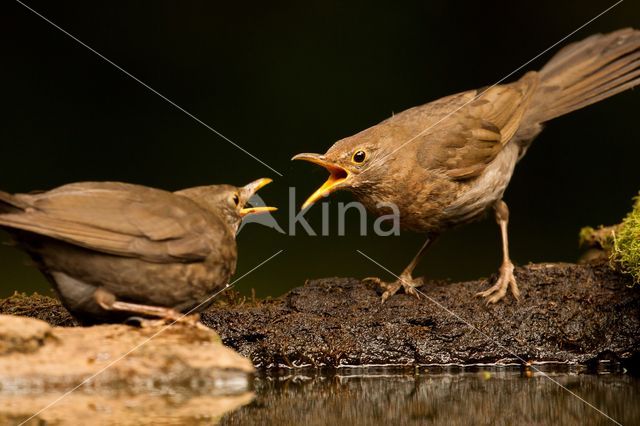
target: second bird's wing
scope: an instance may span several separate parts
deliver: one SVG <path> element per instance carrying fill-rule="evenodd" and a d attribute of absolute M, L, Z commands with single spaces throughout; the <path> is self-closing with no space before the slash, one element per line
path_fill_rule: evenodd
<path fill-rule="evenodd" d="M 538 81 L 536 73 L 530 73 L 521 80 L 512 84 L 494 86 L 484 90 L 476 90 L 462 93 L 444 98 L 429 105 L 438 113 L 432 116 L 433 127 L 424 137 L 418 150 L 418 160 L 423 167 L 440 171 L 454 179 L 466 179 L 478 176 L 512 138 L 518 129 Z"/>
<path fill-rule="evenodd" d="M 194 261 L 204 259 L 222 242 L 233 238 L 220 220 L 206 212 L 191 200 L 164 191 L 136 185 L 106 182 L 87 182 L 67 185 L 51 191 L 38 194 L 19 194 L 14 196 L 22 206 L 29 205 L 23 210 L 0 215 L 0 225 L 23 230 L 57 239 L 89 249 L 111 254 L 139 258 L 154 262 L 181 261 Z"/>

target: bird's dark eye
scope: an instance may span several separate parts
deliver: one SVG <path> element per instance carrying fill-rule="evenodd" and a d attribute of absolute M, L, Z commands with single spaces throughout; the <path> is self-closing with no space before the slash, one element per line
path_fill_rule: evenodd
<path fill-rule="evenodd" d="M 352 161 L 355 163 L 362 163 L 364 162 L 366 158 L 366 153 L 360 149 L 353 154 Z"/>
<path fill-rule="evenodd" d="M 239 204 L 239 198 L 238 194 L 234 194 L 233 197 L 233 201 L 236 206 Z"/>

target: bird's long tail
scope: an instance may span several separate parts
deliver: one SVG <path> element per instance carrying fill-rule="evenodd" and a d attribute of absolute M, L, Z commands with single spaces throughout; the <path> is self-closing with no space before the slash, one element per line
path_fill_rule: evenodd
<path fill-rule="evenodd" d="M 640 84 L 640 31 L 630 28 L 626 28 L 607 34 L 597 34 L 579 42 L 567 46 L 558 52 L 538 73 L 539 79 L 538 89 L 532 100 L 530 111 L 532 121 L 541 123 L 597 102 Z"/>

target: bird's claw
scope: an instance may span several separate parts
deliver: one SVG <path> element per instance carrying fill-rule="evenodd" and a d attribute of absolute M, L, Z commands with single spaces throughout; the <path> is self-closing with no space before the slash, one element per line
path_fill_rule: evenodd
<path fill-rule="evenodd" d="M 385 290 L 381 298 L 381 303 L 384 304 L 388 298 L 389 298 L 395 294 L 399 289 L 402 285 L 401 282 L 396 281 L 398 282 L 391 283 L 387 283 L 381 282 L 381 287 Z"/>
<path fill-rule="evenodd" d="M 189 315 L 181 315 L 177 319 L 175 318 L 170 320 L 170 324 L 176 323 L 205 330 L 211 330 L 200 321 L 200 313 L 194 313 Z"/>
<path fill-rule="evenodd" d="M 361 280 L 364 283 L 369 283 L 382 287 L 386 285 L 387 284 L 383 282 L 379 279 L 381 278 L 373 277 L 367 277 Z"/>
<path fill-rule="evenodd" d="M 520 299 L 520 292 L 518 288 L 514 273 L 514 265 L 510 261 L 504 263 L 500 268 L 500 274 L 495 284 L 487 290 L 476 293 L 476 296 L 485 297 L 487 305 L 495 303 L 505 297 L 508 288 L 510 288 L 513 295 L 518 302 Z"/>
<path fill-rule="evenodd" d="M 422 283 L 416 286 L 412 285 L 411 286 L 407 285 L 405 285 L 403 286 L 405 291 L 405 293 L 415 296 L 418 300 L 420 300 L 420 296 L 416 288 L 422 285 Z"/>
<path fill-rule="evenodd" d="M 362 280 L 364 282 L 372 283 L 382 288 L 384 292 L 381 297 L 381 303 L 383 303 L 392 296 L 396 294 L 398 290 L 402 287 L 406 294 L 413 295 L 419 300 L 421 299 L 419 293 L 416 289 L 424 284 L 423 278 L 401 277 L 396 281 L 388 283 L 376 277 L 369 277 Z"/>
<path fill-rule="evenodd" d="M 170 314 L 165 317 L 157 319 L 152 319 L 135 316 L 127 319 L 126 324 L 135 325 L 141 328 L 153 328 L 167 326 L 171 326 L 175 324 L 179 324 L 200 329 L 209 329 L 205 325 L 200 322 L 200 316 L 198 313 L 184 316 L 176 311 L 175 315 Z"/>

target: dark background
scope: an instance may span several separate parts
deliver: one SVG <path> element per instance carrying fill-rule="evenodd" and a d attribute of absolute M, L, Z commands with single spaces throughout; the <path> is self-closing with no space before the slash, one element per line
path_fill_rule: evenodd
<path fill-rule="evenodd" d="M 47 189 L 72 181 L 109 180 L 133 182 L 172 190 L 195 185 L 225 182 L 241 185 L 264 175 L 276 180 L 260 193 L 269 203 L 283 207 L 275 217 L 287 228 L 287 187 L 298 187 L 298 204 L 325 179 L 325 172 L 309 164 L 289 162 L 291 155 L 305 151 L 323 152 L 335 141 L 374 124 L 399 111 L 455 92 L 492 84 L 610 6 L 614 1 L 461 2 L 457 1 L 405 2 L 351 1 L 185 2 L 163 1 L 53 2 L 28 0 L 27 4 L 284 174 L 282 179 L 14 1 L 0 4 L 0 36 L 2 101 L 0 105 L 0 189 L 13 192 Z M 619 222 L 639 189 L 640 131 L 638 125 L 640 97 L 636 89 L 551 122 L 519 165 L 505 197 L 512 211 L 511 234 L 512 254 L 516 262 L 575 261 L 580 253 L 576 240 L 580 226 Z M 276 295 L 315 276 L 389 276 L 354 251 L 359 248 L 394 271 L 402 270 L 422 242 L 422 236 L 409 234 L 391 238 L 359 237 L 355 214 L 345 237 L 325 237 L 287 236 L 254 224 L 239 234 L 239 276 L 281 248 L 284 253 L 237 284 L 245 292 L 254 287 L 259 295 Z M 416 272 L 435 278 L 470 279 L 495 273 L 500 261 L 498 230 L 492 219 L 446 234 Z M 19 251 L 3 245 L 0 249 L 0 295 L 17 290 L 49 292 L 47 283 Z M 573 42 L 592 34 L 640 24 L 640 2 L 628 0 L 572 37 Z M 319 231 L 321 206 L 315 206 L 306 216 Z M 348 192 L 330 197 L 334 220 L 337 202 L 352 200 Z M 548 53 L 525 69 L 536 69 L 551 57 Z"/>

